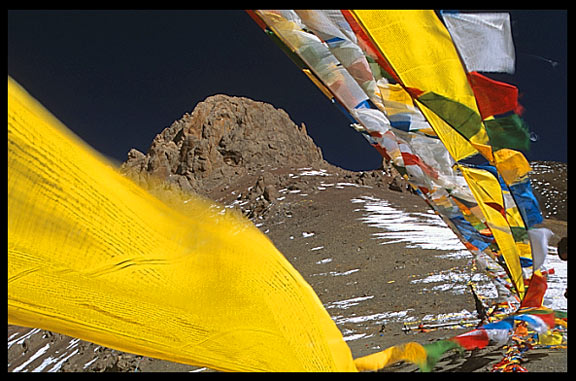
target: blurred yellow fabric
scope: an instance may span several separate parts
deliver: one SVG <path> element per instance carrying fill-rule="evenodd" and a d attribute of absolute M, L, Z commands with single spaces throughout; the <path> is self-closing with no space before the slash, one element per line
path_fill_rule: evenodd
<path fill-rule="evenodd" d="M 351 353 L 340 332 L 310 286 L 265 236 L 247 220 L 197 197 L 175 207 L 154 197 L 121 175 L 99 155 L 68 130 L 9 77 L 8 85 L 8 324 L 41 328 L 73 336 L 119 350 L 172 361 L 228 371 L 356 371 Z"/>
<path fill-rule="evenodd" d="M 426 362 L 428 355 L 426 349 L 421 344 L 413 342 L 408 342 L 408 343 L 391 347 L 383 351 L 370 355 L 356 359 L 355 362 L 359 371 L 376 371 L 400 361 L 406 361 L 423 366 Z"/>

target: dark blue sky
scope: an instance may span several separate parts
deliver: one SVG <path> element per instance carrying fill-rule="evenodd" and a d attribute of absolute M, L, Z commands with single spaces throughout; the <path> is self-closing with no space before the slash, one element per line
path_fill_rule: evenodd
<path fill-rule="evenodd" d="M 334 106 L 242 10 L 169 10 L 112 10 L 108 11 L 10 10 L 8 14 L 8 74 L 14 78 L 72 130 L 96 149 L 117 162 L 123 162 L 132 146 L 146 153 L 154 136 L 210 95 L 221 93 L 236 96 L 243 96 L 269 103 L 286 111 L 297 124 L 303 122 L 328 161 L 344 168 L 356 170 L 378 168 L 381 158 L 362 136 L 350 128 L 348 119 Z M 510 11 L 517 56 L 516 75 L 489 76 L 518 86 L 525 111 L 524 118 L 538 137 L 527 156 L 529 160 L 567 161 L 567 11 L 517 11 Z"/>

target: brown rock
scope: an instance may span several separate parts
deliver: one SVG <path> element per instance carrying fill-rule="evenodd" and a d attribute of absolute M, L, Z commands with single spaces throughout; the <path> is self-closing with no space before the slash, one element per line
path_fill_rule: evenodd
<path fill-rule="evenodd" d="M 122 165 L 123 172 L 142 182 L 150 176 L 174 183 L 183 190 L 210 188 L 223 182 L 228 178 L 244 174 L 248 171 L 279 166 L 312 166 L 323 163 L 322 153 L 307 134 L 305 125 L 297 126 L 282 109 L 275 109 L 272 105 L 240 97 L 232 97 L 224 95 L 214 95 L 199 103 L 191 114 L 187 114 L 157 135 L 145 155 L 134 149 L 129 152 L 127 161 Z"/>

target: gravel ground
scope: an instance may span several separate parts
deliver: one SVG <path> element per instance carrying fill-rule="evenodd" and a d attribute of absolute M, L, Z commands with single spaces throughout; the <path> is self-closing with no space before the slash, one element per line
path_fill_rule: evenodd
<path fill-rule="evenodd" d="M 470 268 L 470 256 L 456 238 L 429 209 L 423 200 L 411 193 L 390 191 L 386 185 L 375 186 L 376 182 L 363 181 L 360 176 L 345 176 L 327 171 L 309 171 L 301 170 L 276 174 L 291 179 L 291 186 L 275 189 L 275 200 L 265 208 L 265 212 L 253 216 L 253 222 L 264 231 L 311 285 L 344 335 L 354 357 L 370 354 L 394 345 L 411 341 L 423 343 L 454 336 L 469 329 L 447 329 L 424 333 L 405 333 L 402 329 L 404 323 L 453 316 L 475 316 L 475 303 L 466 283 L 473 276 L 482 283 L 482 276 Z M 61 371 L 182 372 L 210 370 L 120 352 L 51 332 L 8 325 L 8 371 Z M 440 361 L 434 370 L 448 372 L 486 372 L 503 357 L 503 349 L 490 347 L 482 350 L 461 353 L 449 352 Z M 526 357 L 525 367 L 532 372 L 567 372 L 567 350 L 531 350 Z M 566 223 L 552 220 L 547 223 L 559 236 L 566 233 Z M 417 370 L 415 366 L 402 363 L 385 369 L 389 371 L 412 372 Z M 231 198 L 221 197 L 220 201 L 228 203 L 237 198 L 236 194 Z"/>

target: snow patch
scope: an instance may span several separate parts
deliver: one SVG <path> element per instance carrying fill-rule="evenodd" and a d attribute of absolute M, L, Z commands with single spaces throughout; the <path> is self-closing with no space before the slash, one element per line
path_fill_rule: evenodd
<path fill-rule="evenodd" d="M 376 239 L 380 240 L 382 244 L 403 243 L 409 248 L 460 252 L 466 248 L 455 234 L 437 214 L 423 213 L 412 213 L 394 208 L 388 201 L 368 196 L 363 196 L 354 199 L 350 202 L 363 204 L 364 212 L 363 216 L 360 220 L 372 227 L 381 230 L 371 235 Z"/>

